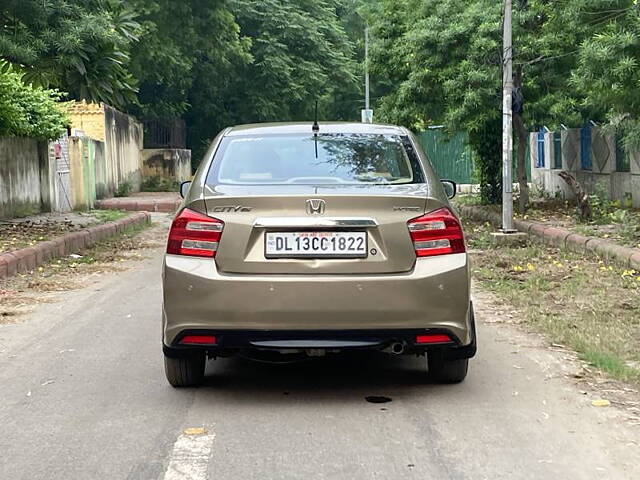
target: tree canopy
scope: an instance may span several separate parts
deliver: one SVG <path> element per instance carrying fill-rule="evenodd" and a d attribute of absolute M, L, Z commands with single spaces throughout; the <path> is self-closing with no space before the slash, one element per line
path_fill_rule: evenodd
<path fill-rule="evenodd" d="M 599 27 L 597 33 L 585 39 L 576 53 L 577 67 L 571 72 L 570 85 L 584 94 L 582 103 L 606 118 L 607 122 L 622 133 L 624 141 L 628 148 L 640 149 L 640 92 L 637 88 L 640 84 L 640 6 L 636 0 L 629 0 L 617 2 L 609 2 L 609 10 L 595 17 L 590 10 L 583 13 L 590 16 L 589 21 Z"/>
<path fill-rule="evenodd" d="M 471 142 L 480 156 L 480 163 L 493 163 L 495 168 L 482 167 L 494 177 L 482 180 L 494 182 L 487 200 L 499 199 L 499 148 L 485 148 L 487 140 L 495 144 L 501 142 L 502 32 L 503 2 L 488 0 L 380 0 L 367 11 L 373 30 L 374 40 L 372 64 L 375 74 L 388 80 L 380 87 L 379 116 L 389 121 L 421 128 L 431 124 L 443 124 L 450 130 L 467 130 L 471 135 Z M 518 139 L 519 177 L 523 199 L 526 204 L 526 179 L 524 169 L 524 153 L 527 132 L 543 125 L 581 126 L 588 120 L 605 121 L 607 112 L 610 120 L 634 117 L 640 105 L 634 104 L 633 99 L 640 98 L 633 88 L 637 83 L 638 10 L 634 0 L 522 0 L 514 2 L 514 79 L 519 108 L 514 110 L 514 127 Z"/>
<path fill-rule="evenodd" d="M 184 118 L 187 122 L 189 145 L 198 154 L 218 131 L 229 124 L 284 120 L 311 120 L 317 100 L 324 119 L 358 119 L 361 65 L 355 53 L 354 42 L 345 31 L 345 26 L 352 24 L 356 0 L 346 8 L 337 0 L 183 0 L 5 0 L 0 7 L 0 56 L 21 74 L 26 86 L 59 89 L 67 98 L 106 103 L 144 119 Z"/>
<path fill-rule="evenodd" d="M 470 133 L 471 142 L 485 164 L 480 170 L 484 182 L 493 182 L 486 194 L 496 199 L 500 192 L 495 143 L 500 143 L 502 46 L 502 2 L 487 0 L 221 0 L 4 0 L 0 6 L 0 57 L 12 66 L 12 84 L 49 97 L 104 102 L 144 119 L 185 119 L 188 127 L 188 146 L 198 154 L 220 129 L 231 124 L 266 121 L 311 120 L 318 100 L 321 119 L 357 120 L 362 103 L 363 29 L 367 23 L 371 31 L 372 100 L 377 119 L 419 128 L 443 123 L 449 131 L 464 130 Z M 514 0 L 514 67 L 517 104 L 514 117 L 521 184 L 526 133 L 541 126 L 581 126 L 588 120 L 605 122 L 622 131 L 628 144 L 640 147 L 640 95 L 636 87 L 640 81 L 640 13 L 636 0 Z"/>
<path fill-rule="evenodd" d="M 17 73 L 8 65 L 0 60 L 0 136 L 19 136 L 30 137 L 47 140 L 57 138 L 65 129 L 68 122 L 66 116 L 56 103 L 60 98 L 60 94 L 55 91 L 32 86 L 23 82 L 21 74 Z"/>
<path fill-rule="evenodd" d="M 139 25 L 134 19 L 136 15 L 119 0 L 4 0 L 0 9 L 0 57 L 22 70 L 26 82 L 47 88 L 56 88 L 67 93 L 72 98 L 108 103 L 119 107 L 136 100 L 136 80 L 128 68 L 130 50 L 137 40 Z"/>

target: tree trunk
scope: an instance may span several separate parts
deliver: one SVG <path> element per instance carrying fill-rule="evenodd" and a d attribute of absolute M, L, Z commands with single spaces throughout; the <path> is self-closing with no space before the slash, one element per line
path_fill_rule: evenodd
<path fill-rule="evenodd" d="M 561 171 L 559 175 L 567 184 L 571 189 L 575 195 L 582 220 L 592 220 L 592 208 L 589 201 L 589 198 L 582 186 L 571 174 L 565 171 Z"/>
<path fill-rule="evenodd" d="M 529 203 L 529 191 L 527 179 L 526 164 L 526 146 L 528 138 L 528 132 L 524 124 L 521 110 L 513 112 L 514 125 L 518 140 L 517 155 L 517 175 L 519 186 L 519 201 L 518 205 L 519 213 L 524 214 Z M 514 87 L 522 94 L 522 64 L 516 67 L 514 78 Z M 522 95 L 520 97 L 523 103 L 524 101 Z"/>

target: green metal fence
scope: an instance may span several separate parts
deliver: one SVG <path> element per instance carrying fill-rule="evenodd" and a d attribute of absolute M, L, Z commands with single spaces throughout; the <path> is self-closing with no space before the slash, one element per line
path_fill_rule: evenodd
<path fill-rule="evenodd" d="M 449 136 L 440 129 L 430 129 L 417 135 L 419 141 L 429 158 L 440 178 L 444 178 L 452 180 L 460 184 L 465 184 L 476 183 L 473 179 L 474 174 L 473 157 L 472 151 L 468 144 L 468 137 L 466 133 L 459 132 Z"/>
<path fill-rule="evenodd" d="M 447 135 L 443 130 L 434 128 L 417 134 L 418 140 L 428 156 L 440 178 L 450 179 L 459 184 L 477 184 L 474 173 L 474 157 L 473 152 L 468 142 L 468 135 L 464 132 L 458 132 L 451 136 Z M 527 142 L 525 156 L 527 176 L 530 180 L 530 161 L 529 142 Z M 516 153 L 514 149 L 514 183 L 517 178 L 516 174 L 517 168 Z"/>

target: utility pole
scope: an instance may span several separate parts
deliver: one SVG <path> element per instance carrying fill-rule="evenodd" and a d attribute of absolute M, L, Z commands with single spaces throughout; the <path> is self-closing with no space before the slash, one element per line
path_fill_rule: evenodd
<path fill-rule="evenodd" d="M 502 231 L 505 233 L 513 232 L 513 192 L 512 169 L 513 147 L 513 120 L 512 103 L 513 81 L 513 69 L 512 65 L 513 59 L 512 36 L 512 0 L 505 0 L 504 5 L 503 49 L 503 125 L 502 148 L 503 178 L 502 215 Z"/>
<path fill-rule="evenodd" d="M 370 93 L 369 70 L 369 57 L 368 53 L 369 47 L 369 30 L 367 25 L 365 28 L 365 96 L 365 109 L 361 111 L 361 118 L 363 123 L 373 123 L 373 112 L 370 108 Z"/>
<path fill-rule="evenodd" d="M 369 59 L 368 55 L 369 45 L 369 31 L 368 26 L 365 29 L 365 109 L 368 110 L 370 109 L 370 94 L 369 73 Z"/>

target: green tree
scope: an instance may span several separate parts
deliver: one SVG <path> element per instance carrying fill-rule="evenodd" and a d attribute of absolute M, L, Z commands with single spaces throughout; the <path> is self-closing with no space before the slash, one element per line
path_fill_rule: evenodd
<path fill-rule="evenodd" d="M 128 106 L 131 112 L 143 118 L 182 117 L 187 121 L 189 147 L 194 150 L 194 158 L 198 159 L 209 141 L 220 129 L 232 124 L 266 121 L 309 120 L 313 117 L 315 101 L 319 101 L 322 118 L 346 118 L 352 110 L 351 118 L 357 118 L 358 105 L 344 106 L 358 90 L 357 74 L 359 68 L 352 45 L 337 14 L 339 4 L 332 0 L 311 1 L 275 0 L 233 0 L 213 2 L 202 0 L 131 0 L 142 26 L 140 41 L 133 54 L 131 70 L 139 82 L 138 101 Z"/>
<path fill-rule="evenodd" d="M 130 48 L 135 42 L 139 25 L 135 20 L 135 16 L 120 0 L 3 0 L 0 10 L 0 56 L 24 71 L 25 81 L 48 88 L 52 87 L 67 92 L 70 98 L 109 103 L 115 106 L 121 106 L 136 99 L 136 82 L 128 68 Z"/>
<path fill-rule="evenodd" d="M 387 79 L 388 92 L 381 98 L 377 106 L 383 119 L 421 129 L 430 124 L 444 123 L 449 131 L 467 130 L 480 164 L 479 172 L 485 201 L 497 201 L 501 177 L 492 175 L 499 171 L 500 157 L 495 155 L 500 145 L 500 97 L 500 5 L 490 0 L 475 0 L 471 2 L 460 2 L 453 0 L 404 0 L 398 1 L 382 0 L 369 14 L 373 29 L 372 66 L 376 75 Z"/>
<path fill-rule="evenodd" d="M 58 137 L 65 129 L 68 123 L 68 119 L 58 102 L 61 96 L 58 92 L 37 87 L 24 83 L 21 74 L 15 72 L 6 62 L 0 61 L 0 136 L 19 136 L 43 139 L 53 139 Z"/>
<path fill-rule="evenodd" d="M 577 52 L 578 66 L 572 71 L 571 85 L 584 94 L 583 104 L 592 111 L 597 112 L 593 116 L 604 116 L 609 124 L 621 133 L 627 148 L 636 150 L 640 148 L 640 80 L 640 6 L 636 0 L 613 2 L 607 16 L 602 15 L 591 21 L 601 21 L 603 29 L 583 42 Z M 591 11 L 587 10 L 582 15 L 591 15 Z"/>
<path fill-rule="evenodd" d="M 238 71 L 237 95 L 233 99 L 233 108 L 239 121 L 309 120 L 313 118 L 315 101 L 319 100 L 322 116 L 333 116 L 331 109 L 335 97 L 341 92 L 357 89 L 357 78 L 358 66 L 354 59 L 353 45 L 349 40 L 337 15 L 337 2 L 332 0 L 231 0 L 230 5 L 240 26 L 242 36 L 250 41 L 250 50 L 253 60 Z"/>
<path fill-rule="evenodd" d="M 220 93 L 212 93 L 212 89 L 226 89 L 235 76 L 235 68 L 239 65 L 246 64 L 251 58 L 248 52 L 248 42 L 240 39 L 238 26 L 225 1 L 188 0 L 177 2 L 173 0 L 131 0 L 142 27 L 139 41 L 132 55 L 131 70 L 139 83 L 138 101 L 130 106 L 131 111 L 142 117 L 152 118 L 179 117 L 185 114 L 192 108 L 191 97 L 199 79 L 206 85 L 212 85 L 208 90 L 209 98 L 205 100 L 206 108 L 214 108 L 218 114 L 216 103 L 220 101 Z"/>
<path fill-rule="evenodd" d="M 179 2 L 171 0 L 131 0 L 142 26 L 139 43 L 133 52 L 131 70 L 139 82 L 139 97 L 128 106 L 130 112 L 143 119 L 185 118 L 187 125 L 188 147 L 192 149 L 194 162 L 198 162 L 210 139 L 222 128 L 233 121 L 234 110 L 230 108 L 230 96 L 236 95 L 238 70 L 251 60 L 248 40 L 241 39 L 238 25 L 226 1 L 187 0 Z"/>
<path fill-rule="evenodd" d="M 377 74 L 390 79 L 391 89 L 378 104 L 385 118 L 419 128 L 431 123 L 444 123 L 450 130 L 467 129 L 482 163 L 500 163 L 499 156 L 486 156 L 490 151 L 476 142 L 491 139 L 499 145 L 501 133 L 495 120 L 501 118 L 502 48 L 502 3 L 491 0 L 472 0 L 465 2 L 453 0 L 382 0 L 371 12 L 370 19 L 374 26 L 374 65 Z M 528 131 L 544 124 L 578 126 L 588 117 L 599 117 L 601 111 L 569 80 L 577 67 L 578 57 L 576 49 L 595 37 L 613 21 L 610 13 L 633 0 L 564 0 L 560 2 L 545 0 L 515 1 L 514 30 L 514 82 L 524 109 L 514 111 L 514 125 L 517 141 L 520 208 L 524 209 L 528 200 L 524 157 Z M 480 168 L 485 172 L 499 172 L 499 168 Z M 497 185 L 500 179 L 492 179 L 482 178 Z"/>

